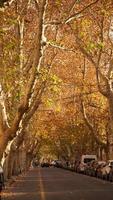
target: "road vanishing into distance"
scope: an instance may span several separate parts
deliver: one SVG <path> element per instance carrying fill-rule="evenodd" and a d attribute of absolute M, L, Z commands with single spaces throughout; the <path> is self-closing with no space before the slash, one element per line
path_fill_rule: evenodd
<path fill-rule="evenodd" d="M 11 186 L 7 188 L 2 198 L 4 200 L 57 200 L 113 200 L 113 183 L 112 183 L 95 178 L 83 175 L 57 168 L 36 168 L 31 170 L 27 173 L 28 174 L 19 177 L 16 182 L 11 185 Z"/>

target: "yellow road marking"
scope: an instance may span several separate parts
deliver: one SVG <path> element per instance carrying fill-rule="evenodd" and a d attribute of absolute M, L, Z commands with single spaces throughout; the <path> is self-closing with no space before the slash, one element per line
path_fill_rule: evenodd
<path fill-rule="evenodd" d="M 44 190 L 44 186 L 43 181 L 41 176 L 41 172 L 39 168 L 39 179 L 40 183 L 39 181 L 40 185 L 40 188 L 41 200 L 46 200 L 46 198 Z"/>

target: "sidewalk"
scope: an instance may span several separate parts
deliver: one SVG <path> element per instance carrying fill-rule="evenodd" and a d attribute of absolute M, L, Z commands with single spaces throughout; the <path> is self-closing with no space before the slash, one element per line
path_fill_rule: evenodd
<path fill-rule="evenodd" d="M 29 196 L 31 200 L 31 194 L 34 195 L 33 192 L 34 194 L 34 187 L 36 192 L 36 188 L 37 190 L 35 183 L 36 183 L 38 172 L 37 174 L 37 169 L 34 169 L 27 172 L 28 173 L 20 174 L 22 175 L 12 177 L 6 184 L 5 190 L 3 190 L 2 195 L 2 199 L 5 200 L 5 199 L 8 200 L 29 200 Z M 35 200 L 34 197 L 33 200 Z"/>

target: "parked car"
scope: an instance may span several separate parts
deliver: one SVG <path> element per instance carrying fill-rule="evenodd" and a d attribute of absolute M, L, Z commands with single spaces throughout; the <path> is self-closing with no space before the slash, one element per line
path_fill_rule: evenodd
<path fill-rule="evenodd" d="M 107 163 L 109 166 L 113 166 L 113 160 L 108 160 Z"/>
<path fill-rule="evenodd" d="M 79 165 L 77 167 L 77 172 L 81 173 L 85 173 L 86 168 L 88 167 L 88 163 L 90 163 L 92 161 L 96 161 L 97 160 L 97 156 L 95 155 L 82 155 L 80 160 L 79 161 Z"/>
<path fill-rule="evenodd" d="M 105 165 L 107 163 L 104 161 L 95 161 L 92 163 L 91 176 L 96 177 L 100 174 L 99 173 L 99 172 L 101 168 L 101 166 Z M 98 172 L 98 175 L 97 174 Z"/>
<path fill-rule="evenodd" d="M 108 177 L 108 181 L 113 182 L 113 166 L 110 166 L 110 171 Z"/>
<path fill-rule="evenodd" d="M 106 166 L 106 162 L 104 161 L 100 161 L 102 162 L 99 162 L 97 167 L 96 170 L 96 177 L 99 178 L 103 178 L 104 172 L 103 168 Z M 102 171 L 103 169 L 103 173 Z"/>
<path fill-rule="evenodd" d="M 54 167 L 55 167 L 56 163 L 56 161 L 54 160 L 50 162 L 52 163 L 50 165 Z"/>
<path fill-rule="evenodd" d="M 42 162 L 41 165 L 41 167 L 50 167 L 50 163 L 48 162 Z"/>
<path fill-rule="evenodd" d="M 85 167 L 84 172 L 85 175 L 89 175 L 90 177 L 91 167 L 91 162 L 88 162 Z"/>
<path fill-rule="evenodd" d="M 101 178 L 107 180 L 111 179 L 109 180 L 111 180 L 112 172 L 113 164 L 113 160 L 108 160 L 106 164 L 101 167 Z"/>
<path fill-rule="evenodd" d="M 60 160 L 56 160 L 56 167 L 58 168 L 62 168 L 63 166 L 62 161 Z"/>
<path fill-rule="evenodd" d="M 103 167 L 101 170 L 101 178 L 107 180 L 108 180 L 109 174 L 111 169 L 109 165 L 107 164 L 104 166 Z"/>
<path fill-rule="evenodd" d="M 51 166 L 57 167 L 58 168 L 63 167 L 63 164 L 61 160 L 55 160 L 51 162 Z"/>
<path fill-rule="evenodd" d="M 85 174 L 91 176 L 95 176 L 96 172 L 95 171 L 98 164 L 98 161 L 94 160 L 90 161 L 92 162 L 87 163 L 87 166 L 85 170 L 86 171 Z"/>
<path fill-rule="evenodd" d="M 109 172 L 107 176 L 107 180 L 111 182 L 113 182 L 113 160 L 108 160 L 107 164 L 109 168 Z"/>

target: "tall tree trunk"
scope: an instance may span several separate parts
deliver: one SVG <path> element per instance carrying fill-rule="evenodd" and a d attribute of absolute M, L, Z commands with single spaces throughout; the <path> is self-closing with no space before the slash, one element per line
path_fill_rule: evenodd
<path fill-rule="evenodd" d="M 109 110 L 110 124 L 109 123 L 110 126 L 108 138 L 109 142 L 109 159 L 113 159 L 113 94 L 111 94 L 108 99 L 109 106 Z"/>
<path fill-rule="evenodd" d="M 0 135 L 0 162 L 3 156 L 3 152 L 5 151 L 8 141 L 7 136 L 6 137 L 5 133 L 1 134 Z"/>

